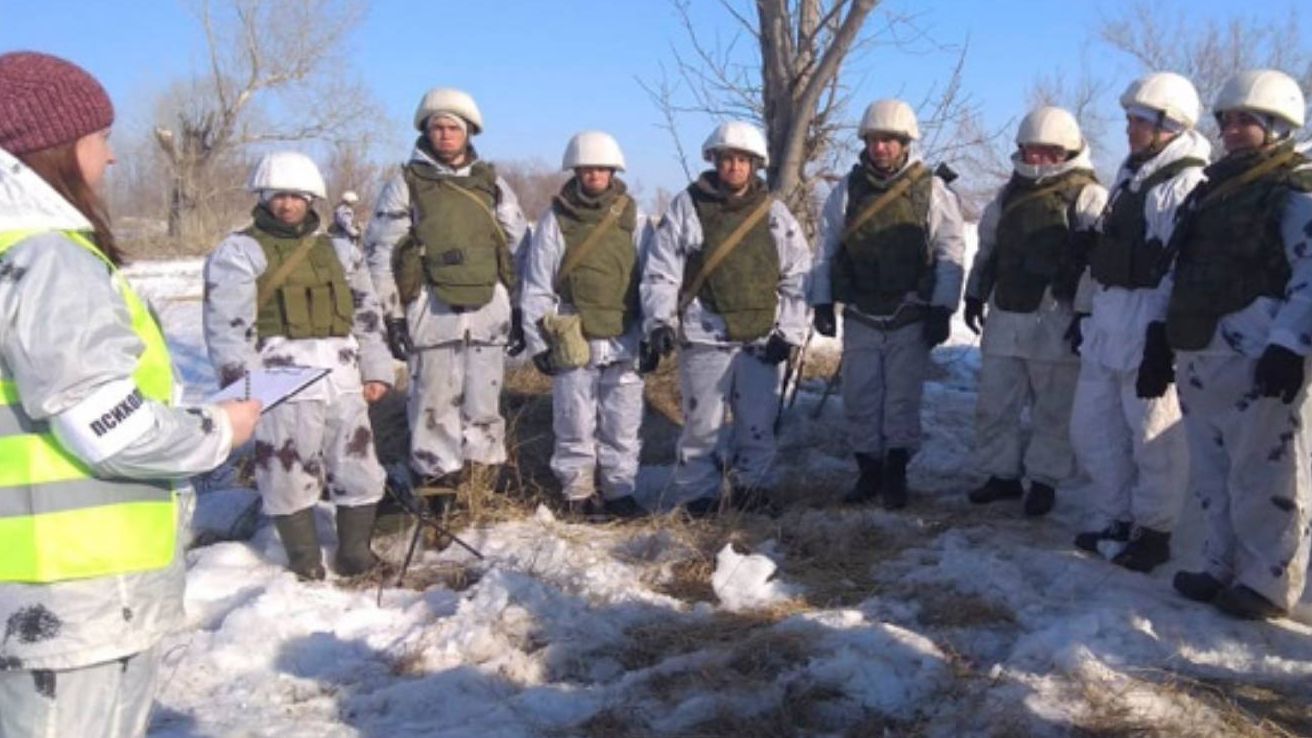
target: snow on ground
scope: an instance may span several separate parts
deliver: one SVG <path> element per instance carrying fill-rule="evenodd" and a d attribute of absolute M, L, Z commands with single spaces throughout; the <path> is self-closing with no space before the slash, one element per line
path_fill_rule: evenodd
<path fill-rule="evenodd" d="M 1036 522 L 1005 506 L 976 509 L 965 502 L 978 358 L 974 336 L 957 324 L 924 399 L 925 446 L 912 465 L 913 505 L 901 513 L 798 504 L 776 522 L 750 515 L 723 524 L 687 526 L 666 518 L 646 524 L 589 526 L 558 521 L 546 507 L 461 534 L 487 557 L 480 561 L 458 547 L 421 553 L 409 579 L 431 583 L 417 588 L 361 588 L 299 583 L 289 574 L 275 533 L 230 470 L 202 480 L 188 561 L 187 627 L 166 639 L 152 736 L 475 736 L 489 738 L 532 736 L 831 735 L 1279 735 L 1262 717 L 1282 716 L 1285 734 L 1312 733 L 1312 605 L 1305 603 L 1293 620 L 1255 624 L 1235 621 L 1174 595 L 1168 580 L 1177 567 L 1193 565 L 1201 541 L 1195 513 L 1177 537 L 1176 561 L 1151 576 L 1130 573 L 1072 549 L 1070 542 L 1090 511 L 1079 486 L 1062 490 L 1054 515 Z M 849 484 L 854 470 L 839 437 L 840 402 L 835 395 L 815 418 L 823 382 L 810 379 L 784 421 L 780 449 L 781 489 L 798 498 L 830 497 Z M 156 306 L 194 402 L 215 388 L 200 329 L 200 261 L 136 264 L 128 274 Z M 652 507 L 667 507 L 668 466 L 644 468 L 640 493 Z M 327 555 L 334 545 L 330 506 L 316 511 Z M 378 548 L 399 562 L 404 542 L 391 540 Z M 815 356 L 835 349 L 834 341 L 816 339 Z"/>

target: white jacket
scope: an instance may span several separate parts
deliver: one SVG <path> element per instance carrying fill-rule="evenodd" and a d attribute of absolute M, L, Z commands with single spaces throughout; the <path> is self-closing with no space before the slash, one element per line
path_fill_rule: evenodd
<path fill-rule="evenodd" d="M 60 437 L 69 418 L 102 412 L 103 387 L 130 381 L 144 346 L 133 330 L 121 293 L 123 277 L 112 277 L 101 260 L 58 232 L 65 230 L 90 230 L 89 222 L 31 170 L 0 149 L 0 232 L 34 229 L 42 232 L 16 243 L 0 257 L 0 378 L 16 383 L 23 410 L 32 420 L 49 423 Z M 69 669 L 119 658 L 147 649 L 181 622 L 185 563 L 180 550 L 169 567 L 154 571 L 45 584 L 0 582 L 0 621 L 10 624 L 0 644 L 0 669 Z M 149 412 L 149 425 L 119 424 L 112 432 L 131 433 L 123 448 L 99 462 L 80 457 L 97 477 L 182 480 L 217 467 L 231 451 L 232 430 L 225 413 L 212 406 L 185 409 L 147 401 L 137 412 Z M 43 627 L 30 631 L 42 637 L 20 637 L 18 633 L 29 625 Z M 181 381 L 175 380 L 176 397 L 181 398 Z"/>
<path fill-rule="evenodd" d="M 964 272 L 964 229 L 959 200 L 942 179 L 931 175 L 932 187 L 926 227 L 929 247 L 935 266 L 935 283 L 929 304 L 955 311 L 960 299 Z M 812 305 L 832 304 L 831 262 L 840 246 L 840 240 L 846 225 L 846 210 L 848 206 L 848 178 L 844 177 L 829 195 L 823 208 L 820 229 L 820 243 L 811 274 L 810 301 Z M 922 160 L 917 154 L 909 157 L 904 169 Z M 849 305 L 843 309 L 856 311 L 856 307 Z"/>
<path fill-rule="evenodd" d="M 987 355 L 1012 357 L 1035 360 L 1078 362 L 1064 336 L 1073 317 L 1072 305 L 1058 302 L 1047 289 L 1038 308 L 1032 313 L 1018 313 L 999 309 L 990 296 L 981 343 L 981 352 Z M 966 284 L 966 297 L 983 299 L 981 282 L 983 267 L 989 260 L 997 242 L 997 230 L 1001 213 L 1004 188 L 985 208 L 978 226 L 979 246 Z M 1070 226 L 1077 230 L 1092 230 L 1107 201 L 1107 189 L 1092 182 L 1081 190 L 1073 207 L 1075 220 Z M 1018 174 L 1041 182 L 1077 169 L 1093 170 L 1088 147 L 1073 159 L 1056 165 L 1038 167 L 1024 164 L 1017 154 L 1013 155 L 1013 167 Z"/>
<path fill-rule="evenodd" d="M 641 291 L 644 331 L 648 333 L 659 325 L 679 326 L 684 340 L 696 344 L 715 346 L 735 346 L 741 343 L 729 340 L 725 320 L 694 297 L 681 315 L 676 315 L 688 257 L 703 248 L 703 231 L 690 194 L 686 188 L 673 199 L 656 233 L 642 278 Z M 811 264 L 811 255 L 799 224 L 783 202 L 774 199 L 768 213 L 768 227 L 779 257 L 780 278 L 777 284 L 761 286 L 775 289 L 779 298 L 774 330 L 790 343 L 800 346 L 804 342 L 807 325 L 806 283 Z"/>
<path fill-rule="evenodd" d="M 512 303 L 518 302 L 518 295 L 512 295 L 500 284 L 496 284 L 491 302 L 475 310 L 453 311 L 425 284 L 419 296 L 404 311 L 415 347 L 423 348 L 462 340 L 466 337 L 480 343 L 504 344 L 509 334 Z M 383 188 L 365 233 L 365 255 L 378 297 L 387 316 L 394 318 L 403 316 L 391 265 L 393 249 L 409 230 L 415 216 L 408 187 L 402 174 L 398 172 Z M 517 267 L 528 226 L 515 195 L 505 180 L 498 175 L 496 182 L 499 193 L 495 213 L 499 224 L 507 236 L 509 249 Z M 426 163 L 445 173 L 457 176 L 467 176 L 476 157 L 471 146 L 470 161 L 462 168 L 454 169 L 438 162 L 416 146 L 409 161 Z"/>
<path fill-rule="evenodd" d="M 1090 314 L 1082 326 L 1084 340 L 1081 349 L 1083 360 L 1097 363 L 1109 369 L 1121 371 L 1137 370 L 1142 360 L 1146 327 L 1151 322 L 1164 320 L 1171 287 L 1169 275 L 1154 289 L 1132 289 L 1102 286 L 1087 271 L 1076 299 L 1076 311 Z M 1174 227 L 1177 208 L 1194 188 L 1204 179 L 1203 167 L 1188 167 L 1147 193 L 1144 206 L 1146 226 L 1145 240 L 1156 240 L 1163 244 L 1169 243 Z M 1145 180 L 1164 167 L 1183 158 L 1194 158 L 1206 163 L 1210 161 L 1211 147 L 1207 139 L 1195 130 L 1187 130 L 1175 138 L 1154 157 L 1132 172 L 1125 163 L 1119 169 L 1108 206 L 1109 210 L 1124 189 L 1137 193 Z"/>

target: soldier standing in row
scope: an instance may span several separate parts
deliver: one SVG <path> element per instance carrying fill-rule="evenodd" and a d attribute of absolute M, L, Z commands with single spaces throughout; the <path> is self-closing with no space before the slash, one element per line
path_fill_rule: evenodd
<path fill-rule="evenodd" d="M 572 173 L 534 230 L 524 261 L 522 304 L 528 348 L 537 369 L 552 378 L 554 449 L 550 462 L 571 512 L 579 515 L 631 517 L 645 513 L 634 497 L 641 445 L 639 434 L 643 412 L 643 380 L 635 368 L 642 328 L 638 292 L 650 232 L 618 172 L 625 170 L 623 154 L 615 139 L 604 132 L 590 131 L 573 136 L 566 149 L 561 169 Z"/>
<path fill-rule="evenodd" d="M 505 426 L 499 407 L 506 352 L 516 356 L 525 347 L 519 309 L 511 310 L 518 295 L 514 261 L 527 227 L 515 195 L 489 162 L 482 160 L 469 139 L 483 130 L 482 116 L 471 96 L 457 89 L 436 88 L 423 95 L 413 119 L 419 134 L 409 161 L 382 190 L 366 234 L 366 257 L 385 310 L 389 344 L 395 356 L 409 362 L 411 381 L 407 408 L 412 440 L 410 462 L 420 495 L 453 496 L 467 462 L 489 467 L 506 461 Z"/>
<path fill-rule="evenodd" d="M 836 335 L 835 301 L 843 304 L 842 396 L 849 441 L 859 468 L 858 481 L 843 500 L 851 504 L 871 500 L 882 494 L 885 509 L 903 508 L 907 500 L 906 466 L 919 446 L 921 437 L 920 408 L 930 349 L 948 339 L 951 317 L 961 295 L 963 248 L 962 225 L 958 199 L 942 178 L 933 175 L 912 146 L 920 135 L 914 111 L 902 100 L 879 100 L 868 106 L 859 129 L 865 146 L 856 165 L 829 196 L 822 215 L 820 246 L 810 285 L 816 331 L 825 336 Z"/>
<path fill-rule="evenodd" d="M 768 500 L 775 449 L 773 422 L 779 396 L 783 363 L 804 339 L 807 316 L 805 283 L 812 259 L 799 224 L 785 205 L 771 197 L 757 172 L 768 163 L 764 134 L 751 124 L 735 121 L 719 125 L 702 145 L 703 158 L 714 165 L 674 199 L 658 230 L 642 280 L 641 294 L 646 335 L 643 363 L 652 367 L 679 344 L 680 387 L 684 420 L 674 478 L 677 493 L 691 516 L 709 515 L 721 509 L 721 490 L 727 471 L 732 505 L 745 508 L 760 507 Z"/>

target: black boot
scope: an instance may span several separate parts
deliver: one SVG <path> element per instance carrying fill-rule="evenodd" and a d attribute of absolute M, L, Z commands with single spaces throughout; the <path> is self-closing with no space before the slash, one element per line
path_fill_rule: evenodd
<path fill-rule="evenodd" d="M 604 522 L 610 518 L 605 510 L 604 503 L 595 493 L 586 497 L 569 499 L 566 500 L 566 514 L 568 518 L 581 522 Z"/>
<path fill-rule="evenodd" d="M 906 469 L 909 461 L 910 451 L 904 448 L 895 448 L 888 451 L 883 464 L 880 488 L 883 499 L 883 507 L 888 510 L 900 509 L 906 506 L 908 497 Z"/>
<path fill-rule="evenodd" d="M 334 563 L 336 571 L 340 576 L 347 577 L 363 574 L 373 568 L 379 560 L 370 548 L 370 541 L 376 514 L 376 504 L 368 504 L 359 506 L 337 506 L 336 526 L 338 535 L 338 547 Z"/>
<path fill-rule="evenodd" d="M 1016 499 L 1023 496 L 1024 490 L 1019 479 L 1004 479 L 996 477 L 990 477 L 983 485 L 971 491 L 968 495 L 970 502 L 977 504 L 984 504 L 1006 499 Z"/>
<path fill-rule="evenodd" d="M 617 498 L 604 500 L 603 506 L 606 513 L 614 518 L 626 520 L 648 516 L 648 511 L 639 504 L 633 495 L 625 495 Z"/>
<path fill-rule="evenodd" d="M 1099 553 L 1099 544 L 1103 541 L 1126 542 L 1130 540 L 1132 526 L 1130 522 L 1117 520 L 1099 531 L 1087 531 L 1079 533 L 1076 537 L 1074 543 L 1077 548 L 1093 553 Z"/>
<path fill-rule="evenodd" d="M 1130 536 L 1128 544 L 1119 554 L 1112 558 L 1112 562 L 1129 570 L 1146 573 L 1170 559 L 1170 545 L 1171 533 L 1138 526 L 1135 526 Z"/>
<path fill-rule="evenodd" d="M 843 504 L 860 504 L 870 501 L 877 497 L 880 491 L 883 461 L 881 457 L 863 453 L 856 453 L 855 457 L 859 467 L 859 477 L 855 484 L 842 500 Z"/>
<path fill-rule="evenodd" d="M 1220 581 L 1207 572 L 1200 572 L 1178 571 L 1173 578 L 1173 587 L 1186 598 L 1199 602 L 1209 603 L 1216 599 L 1224 586 Z"/>
<path fill-rule="evenodd" d="M 1287 616 L 1287 611 L 1254 590 L 1244 585 L 1234 585 L 1221 591 L 1212 602 L 1222 612 L 1238 618 L 1252 620 L 1268 620 Z"/>
<path fill-rule="evenodd" d="M 1055 489 L 1050 485 L 1039 482 L 1031 482 L 1030 489 L 1024 500 L 1023 508 L 1025 515 L 1033 517 L 1042 516 L 1051 511 L 1055 503 Z"/>
<path fill-rule="evenodd" d="M 438 476 L 426 476 L 420 479 L 415 485 L 413 491 L 422 508 L 426 508 L 426 512 L 435 518 L 441 519 L 453 505 L 458 493 L 459 487 L 463 476 L 462 471 L 455 471 Z"/>
<path fill-rule="evenodd" d="M 314 517 L 314 508 L 310 507 L 288 515 L 274 516 L 273 520 L 289 560 L 289 568 L 301 581 L 315 581 L 324 579 L 326 573 L 322 563 L 322 557 Z"/>

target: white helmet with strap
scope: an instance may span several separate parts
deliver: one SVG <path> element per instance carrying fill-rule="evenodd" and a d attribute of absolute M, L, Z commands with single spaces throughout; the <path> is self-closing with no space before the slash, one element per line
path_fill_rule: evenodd
<path fill-rule="evenodd" d="M 275 193 L 286 192 L 319 199 L 326 198 L 326 188 L 322 175 L 312 159 L 302 153 L 291 151 L 279 151 L 265 154 L 254 167 L 248 183 L 248 191 L 260 193 Z"/>
<path fill-rule="evenodd" d="M 1282 121 L 1293 129 L 1301 128 L 1305 123 L 1306 102 L 1298 83 L 1290 76 L 1280 71 L 1268 69 L 1242 71 L 1233 76 L 1224 84 L 1213 106 L 1213 111 L 1218 114 L 1231 110 L 1240 110 Z"/>
<path fill-rule="evenodd" d="M 759 159 L 763 167 L 769 163 L 768 147 L 764 134 L 754 125 L 741 121 L 730 121 L 721 124 L 715 128 L 702 145 L 702 156 L 708 162 L 714 162 L 716 152 L 730 150 L 745 152 Z"/>
<path fill-rule="evenodd" d="M 1084 148 L 1084 140 L 1078 122 L 1071 113 L 1061 108 L 1050 106 L 1045 106 L 1030 112 L 1022 119 L 1016 135 L 1016 144 L 1023 146 L 1055 146 L 1072 153 L 1080 151 Z"/>
<path fill-rule="evenodd" d="M 359 197 L 357 193 L 351 190 L 346 190 L 341 196 L 341 201 L 349 205 L 354 205 L 359 202 Z"/>
<path fill-rule="evenodd" d="M 572 170 L 579 167 L 601 167 L 621 171 L 625 171 L 625 161 L 619 145 L 615 138 L 605 132 L 597 131 L 584 131 L 573 136 L 568 143 L 562 159 L 562 170 Z"/>
<path fill-rule="evenodd" d="M 1165 124 L 1168 120 L 1176 129 L 1187 129 L 1196 126 L 1201 109 L 1201 105 L 1197 91 L 1189 80 L 1178 74 L 1170 72 L 1153 72 L 1132 82 L 1120 97 L 1120 105 L 1131 114 L 1151 111 L 1159 127 L 1173 127 Z"/>
<path fill-rule="evenodd" d="M 468 125 L 470 135 L 476 135 L 483 130 L 482 116 L 472 97 L 462 90 L 451 88 L 433 88 L 423 96 L 415 112 L 414 123 L 416 129 L 423 131 L 430 116 L 437 114 L 446 114 L 458 117 Z"/>
<path fill-rule="evenodd" d="M 896 99 L 883 99 L 871 103 L 865 111 L 859 129 L 859 136 L 864 139 L 868 134 L 875 133 L 893 134 L 911 140 L 918 140 L 920 136 L 916 114 L 906 102 Z"/>

